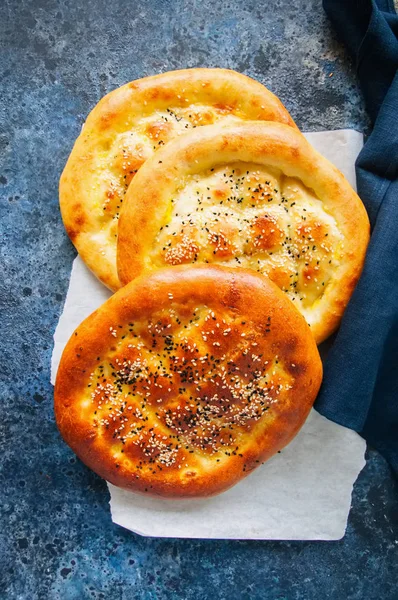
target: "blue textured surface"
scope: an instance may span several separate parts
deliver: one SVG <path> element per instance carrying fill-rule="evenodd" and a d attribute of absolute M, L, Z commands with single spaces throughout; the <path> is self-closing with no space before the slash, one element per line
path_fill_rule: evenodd
<path fill-rule="evenodd" d="M 145 539 L 130 533 L 111 523 L 106 485 L 74 458 L 56 431 L 52 408 L 52 388 L 49 382 L 52 335 L 65 297 L 74 251 L 64 232 L 58 208 L 57 187 L 59 176 L 86 114 L 104 93 L 127 81 L 156 72 L 189 66 L 229 66 L 255 77 L 280 96 L 300 127 L 311 130 L 351 127 L 365 131 L 368 125 L 352 68 L 341 47 L 335 41 L 318 0 L 224 1 L 126 1 L 10 0 L 1 4 L 0 39 L 3 101 L 0 110 L 0 167 L 2 272 L 0 297 L 2 340 L 0 361 L 1 375 L 1 403 L 0 434 L 1 454 L 0 598 L 29 600 L 140 599 L 325 599 L 392 600 L 398 598 L 397 576 L 398 546 L 398 516 L 397 487 L 384 460 L 375 452 L 369 452 L 367 465 L 356 483 L 346 537 L 340 542 L 236 542 Z"/>

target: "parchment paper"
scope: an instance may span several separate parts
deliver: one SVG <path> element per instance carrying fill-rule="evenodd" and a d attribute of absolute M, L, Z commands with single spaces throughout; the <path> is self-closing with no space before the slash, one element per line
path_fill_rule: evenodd
<path fill-rule="evenodd" d="M 156 499 L 123 491 L 108 483 L 111 496 L 110 506 L 113 521 L 141 535 L 163 537 L 245 539 L 336 540 L 344 536 L 351 500 L 352 487 L 359 473 L 365 464 L 364 453 L 366 445 L 363 439 L 354 432 L 332 422 L 312 410 L 303 428 L 290 445 L 229 491 L 211 499 L 175 501 Z M 77 325 L 112 294 L 88 271 L 79 257 L 74 260 L 66 301 L 54 335 L 54 346 L 51 369 L 51 379 L 53 383 L 64 346 Z M 354 163 L 363 143 L 362 134 L 349 130 L 305 134 L 313 146 L 336 165 L 355 187 Z"/>

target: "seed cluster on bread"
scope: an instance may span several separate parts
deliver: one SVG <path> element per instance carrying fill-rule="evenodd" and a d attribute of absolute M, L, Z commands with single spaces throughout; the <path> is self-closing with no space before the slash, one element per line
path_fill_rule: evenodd
<path fill-rule="evenodd" d="M 76 329 L 62 355 L 54 392 L 56 421 L 64 439 L 87 465 L 110 482 L 131 491 L 172 498 L 206 497 L 225 491 L 290 442 L 305 421 L 321 384 L 322 366 L 316 345 L 336 329 L 361 271 L 369 235 L 369 224 L 363 205 L 341 173 L 313 149 L 299 131 L 279 99 L 260 84 L 238 73 L 222 69 L 187 69 L 138 80 L 108 94 L 90 114 L 60 179 L 60 204 L 65 227 L 83 260 L 104 284 L 117 292 Z"/>

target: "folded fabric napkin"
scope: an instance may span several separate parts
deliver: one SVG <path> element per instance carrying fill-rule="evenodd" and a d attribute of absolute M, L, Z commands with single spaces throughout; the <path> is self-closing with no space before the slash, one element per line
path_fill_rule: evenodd
<path fill-rule="evenodd" d="M 359 195 L 367 208 L 372 228 L 372 234 L 363 274 L 348 306 L 341 325 L 325 361 L 324 383 L 316 405 L 317 410 L 329 419 L 359 432 L 368 442 L 385 456 L 398 477 L 398 17 L 392 0 L 323 0 L 324 7 L 340 36 L 356 59 L 357 72 L 364 95 L 366 106 L 373 123 L 373 130 L 356 163 L 357 186 Z"/>

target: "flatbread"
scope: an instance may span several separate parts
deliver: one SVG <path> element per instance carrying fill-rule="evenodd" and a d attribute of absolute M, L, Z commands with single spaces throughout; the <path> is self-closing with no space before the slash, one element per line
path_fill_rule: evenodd
<path fill-rule="evenodd" d="M 304 423 L 321 384 L 322 366 L 315 342 L 305 321 L 285 295 L 268 279 L 250 270 L 198 265 L 166 268 L 134 281 L 116 293 L 77 328 L 68 343 L 61 358 L 55 386 L 55 415 L 61 434 L 77 455 L 98 474 L 115 485 L 133 491 L 172 498 L 209 496 L 222 492 L 239 481 L 289 442 Z"/>
<path fill-rule="evenodd" d="M 172 142 L 144 165 L 128 189 L 119 221 L 118 262 L 120 280 L 124 285 L 144 272 L 170 265 L 202 263 L 216 263 L 231 266 L 251 268 L 271 278 L 287 295 L 306 319 L 317 342 L 321 342 L 336 329 L 361 272 L 369 237 L 369 221 L 363 204 L 343 175 L 328 161 L 315 151 L 302 135 L 291 127 L 277 123 L 249 122 L 237 124 L 202 127 Z"/>
<path fill-rule="evenodd" d="M 172 139 L 197 127 L 217 122 L 234 123 L 252 119 L 279 121 L 295 127 L 289 114 L 277 97 L 259 83 L 239 73 L 223 69 L 204 69 L 200 68 L 170 72 L 134 81 L 113 91 L 102 99 L 89 115 L 83 129 L 74 146 L 60 181 L 60 203 L 63 221 L 69 236 L 85 263 L 104 284 L 114 290 L 120 287 L 116 265 L 117 224 L 124 197 L 129 184 L 144 162 Z"/>

